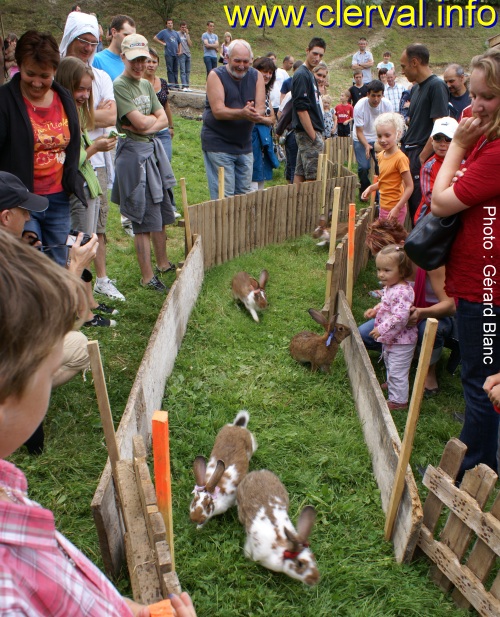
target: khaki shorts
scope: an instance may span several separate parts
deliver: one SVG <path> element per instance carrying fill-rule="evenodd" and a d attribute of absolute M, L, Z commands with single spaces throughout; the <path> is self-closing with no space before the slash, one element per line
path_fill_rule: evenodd
<path fill-rule="evenodd" d="M 107 222 L 109 207 L 107 196 L 108 192 L 108 176 L 106 167 L 100 167 L 95 169 L 96 174 L 103 194 L 97 197 L 99 209 L 97 223 L 97 234 L 105 234 Z"/>
<path fill-rule="evenodd" d="M 316 179 L 319 153 L 320 155 L 323 151 L 324 140 L 321 132 L 316 132 L 316 137 L 313 142 L 305 132 L 295 132 L 296 140 L 298 148 L 295 175 L 303 176 L 307 180 L 312 180 Z"/>

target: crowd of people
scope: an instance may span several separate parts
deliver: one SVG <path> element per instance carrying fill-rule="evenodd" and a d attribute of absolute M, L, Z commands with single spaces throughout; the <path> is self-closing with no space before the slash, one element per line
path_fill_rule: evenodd
<path fill-rule="evenodd" d="M 368 233 L 367 243 L 376 258 L 379 304 L 367 311 L 360 332 L 367 348 L 382 351 L 387 370 L 388 407 L 391 411 L 408 407 L 409 370 L 415 349 L 421 344 L 426 318 L 438 318 L 439 325 L 424 392 L 431 397 L 440 390 L 435 369 L 446 339 L 453 334 L 459 339 L 466 409 L 461 438 L 468 447 L 460 475 L 480 462 L 497 470 L 500 388 L 500 348 L 495 337 L 500 312 L 498 223 L 500 155 L 500 50 L 491 49 L 472 60 L 470 77 L 459 64 L 450 64 L 441 79 L 432 73 L 429 50 L 422 44 L 409 44 L 398 59 L 406 81 L 397 80 L 391 53 L 386 51 L 377 67 L 364 36 L 352 58 L 352 83 L 345 83 L 337 105 L 330 94 L 325 41 L 317 36 L 310 41 L 300 61 L 286 54 L 280 69 L 274 52 L 255 59 L 250 44 L 227 33 L 220 44 L 211 20 L 201 38 L 207 75 L 201 142 L 210 198 L 219 198 L 219 168 L 224 167 L 224 196 L 262 189 L 279 163 L 279 146 L 284 144 L 287 182 L 298 184 L 316 179 L 318 160 L 326 139 L 352 135 L 363 202 L 375 192 L 380 214 Z M 0 103 L 0 327 L 2 346 L 0 381 L 0 455 L 3 459 L 25 443 L 32 454 L 43 451 L 43 421 L 51 390 L 89 367 L 86 339 L 78 327 L 114 327 L 116 310 L 101 300 L 126 301 L 106 271 L 106 231 L 109 189 L 133 238 L 143 288 L 167 294 L 162 276 L 176 268 L 168 259 L 165 229 L 177 216 L 172 188 L 176 182 L 171 166 L 174 123 L 168 99 L 169 88 L 190 89 L 192 41 L 186 21 L 175 32 L 172 18 L 152 39 L 164 47 L 168 80 L 158 77 L 159 57 L 128 15 L 117 15 L 110 23 L 108 46 L 103 48 L 103 32 L 95 16 L 75 8 L 68 16 L 60 45 L 52 35 L 29 29 L 20 38 L 10 34 L 2 45 Z M 0 459 L 0 503 L 15 539 L 5 543 L 0 528 L 0 609 L 20 604 L 27 615 L 51 614 L 53 603 L 74 600 L 78 588 L 83 602 L 95 603 L 89 614 L 149 615 L 149 610 L 123 599 L 105 578 L 67 540 L 55 532 L 50 513 L 27 499 L 25 477 L 11 464 Z M 430 213 L 437 216 L 460 215 L 461 225 L 446 266 L 427 272 L 413 265 L 404 252 L 406 214 L 413 224 Z M 33 521 L 34 537 L 44 529 L 51 550 L 24 545 L 22 520 Z M 171 600 L 178 617 L 195 616 L 191 600 L 186 594 Z M 40 583 L 35 593 L 26 589 L 27 569 Z M 379 180 L 370 184 L 369 172 L 373 161 Z M 48 569 L 33 567 L 42 554 Z"/>

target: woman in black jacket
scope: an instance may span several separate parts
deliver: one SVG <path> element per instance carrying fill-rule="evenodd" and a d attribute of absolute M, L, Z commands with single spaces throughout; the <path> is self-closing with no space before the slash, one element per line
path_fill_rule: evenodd
<path fill-rule="evenodd" d="M 67 256 L 65 244 L 70 227 L 69 196 L 73 192 L 86 205 L 83 189 L 83 178 L 78 171 L 80 147 L 80 132 L 77 109 L 70 94 L 53 80 L 60 58 L 58 46 L 52 35 L 31 30 L 22 35 L 17 44 L 15 56 L 20 72 L 14 76 L 10 82 L 0 88 L 0 170 L 9 172 L 19 177 L 29 190 L 49 198 L 49 207 L 44 213 L 34 213 L 25 228 L 37 233 L 44 246 L 50 247 L 49 254 L 59 265 L 65 265 Z"/>

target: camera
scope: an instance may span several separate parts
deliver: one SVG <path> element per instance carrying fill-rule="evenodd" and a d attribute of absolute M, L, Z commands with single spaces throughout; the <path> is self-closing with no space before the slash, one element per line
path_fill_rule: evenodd
<path fill-rule="evenodd" d="M 73 246 L 80 232 L 75 230 L 70 230 L 69 234 L 66 241 L 66 246 L 70 247 Z M 83 237 L 80 246 L 83 246 L 91 240 L 91 236 L 87 234 L 83 233 Z"/>

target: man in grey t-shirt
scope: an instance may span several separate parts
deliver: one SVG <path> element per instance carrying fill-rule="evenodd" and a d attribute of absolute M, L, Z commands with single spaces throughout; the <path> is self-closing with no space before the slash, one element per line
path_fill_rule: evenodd
<path fill-rule="evenodd" d="M 180 21 L 180 29 L 178 33 L 181 41 L 181 52 L 179 56 L 180 75 L 182 87 L 185 89 L 189 89 L 190 74 L 191 68 L 191 49 L 192 43 L 186 21 Z"/>
<path fill-rule="evenodd" d="M 174 88 L 178 87 L 178 80 L 179 58 L 181 54 L 181 39 L 178 33 L 173 28 L 173 19 L 166 19 L 166 28 L 153 37 L 155 41 L 164 46 L 165 60 L 166 63 L 169 86 Z"/>
<path fill-rule="evenodd" d="M 217 67 L 217 58 L 219 47 L 218 36 L 214 32 L 214 21 L 207 21 L 207 31 L 201 36 L 204 52 L 203 59 L 206 67 L 207 77 L 211 70 Z"/>

